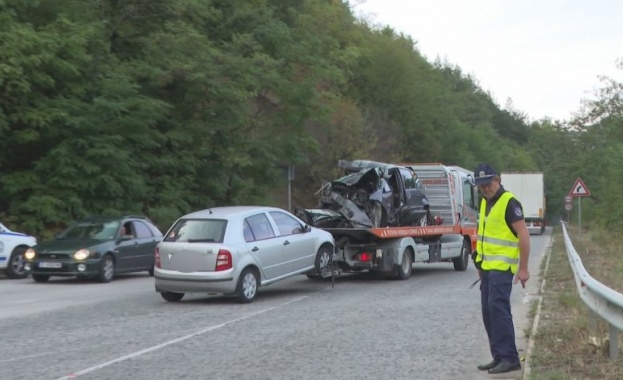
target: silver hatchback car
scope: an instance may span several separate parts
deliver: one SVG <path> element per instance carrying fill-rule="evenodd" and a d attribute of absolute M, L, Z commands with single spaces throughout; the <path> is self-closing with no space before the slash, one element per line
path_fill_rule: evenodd
<path fill-rule="evenodd" d="M 237 296 L 242 303 L 250 302 L 255 298 L 258 288 L 298 274 L 316 274 L 329 264 L 333 254 L 334 244 L 333 236 L 328 232 L 308 225 L 287 211 L 278 208 L 259 206 L 232 206 L 207 209 L 183 216 L 174 223 L 156 248 L 154 277 L 156 290 L 166 300 L 172 302 L 180 301 L 186 293 L 220 293 Z"/>

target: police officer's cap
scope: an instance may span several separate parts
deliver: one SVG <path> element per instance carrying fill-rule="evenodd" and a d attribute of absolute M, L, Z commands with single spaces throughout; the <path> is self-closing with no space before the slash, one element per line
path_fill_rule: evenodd
<path fill-rule="evenodd" d="M 492 181 L 497 174 L 496 171 L 489 165 L 484 163 L 478 165 L 474 171 L 474 181 L 477 186 L 487 185 Z"/>

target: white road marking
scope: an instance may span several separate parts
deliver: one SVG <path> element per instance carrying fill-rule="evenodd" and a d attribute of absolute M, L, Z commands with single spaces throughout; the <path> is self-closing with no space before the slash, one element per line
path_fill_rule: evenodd
<path fill-rule="evenodd" d="M 118 358 L 71 374 L 57 379 L 58 380 L 64 380 L 73 379 L 79 376 L 87 374 L 114 364 L 140 356 L 144 354 L 164 348 L 170 345 L 178 343 L 189 339 L 218 329 L 226 326 L 252 317 L 299 301 L 308 297 L 309 296 L 303 296 L 293 300 L 255 312 L 220 324 L 211 326 L 193 333 L 141 350 Z"/>
<path fill-rule="evenodd" d="M 18 357 L 11 358 L 3 360 L 0 360 L 0 363 L 4 363 L 12 361 L 18 361 L 20 360 L 33 358 L 42 356 L 54 354 L 58 354 L 58 351 L 52 351 L 50 352 L 46 352 L 35 354 Z"/>

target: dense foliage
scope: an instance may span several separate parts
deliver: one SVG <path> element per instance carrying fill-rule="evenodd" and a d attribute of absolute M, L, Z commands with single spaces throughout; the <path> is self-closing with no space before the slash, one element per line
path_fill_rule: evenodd
<path fill-rule="evenodd" d="M 418 51 L 416 41 L 387 27 L 380 29 L 356 18 L 347 2 L 336 0 L 54 0 L 0 0 L 0 219 L 16 228 L 41 235 L 85 214 L 145 213 L 165 228 L 182 213 L 214 205 L 257 203 L 288 207 L 284 167 L 293 165 L 292 205 L 313 206 L 313 194 L 324 180 L 335 176 L 337 159 L 363 158 L 397 162 L 442 162 L 472 169 L 479 161 L 488 161 L 500 170 L 543 170 L 546 175 L 550 216 L 562 213 L 563 198 L 577 176 L 583 178 L 594 195 L 585 203 L 586 217 L 621 225 L 623 209 L 617 189 L 623 155 L 621 84 L 610 81 L 582 117 L 567 124 L 551 121 L 529 122 L 522 113 L 502 108 L 458 67 L 442 62 L 428 62 Z"/>

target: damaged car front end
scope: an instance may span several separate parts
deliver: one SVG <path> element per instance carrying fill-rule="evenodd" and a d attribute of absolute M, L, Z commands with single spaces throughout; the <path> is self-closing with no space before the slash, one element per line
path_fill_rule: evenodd
<path fill-rule="evenodd" d="M 296 209 L 297 216 L 313 226 L 324 228 L 375 228 L 392 226 L 427 225 L 429 219 L 428 200 L 417 183 L 417 176 L 407 168 L 370 161 L 358 160 L 354 161 L 340 161 L 339 166 L 345 170 L 347 174 L 341 178 L 325 183 L 317 193 L 320 197 L 317 209 Z"/>

